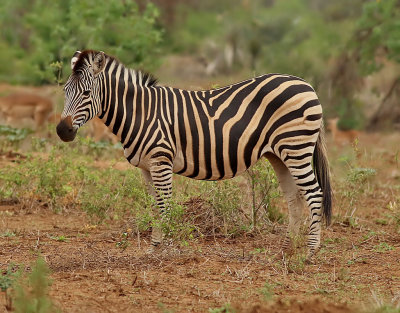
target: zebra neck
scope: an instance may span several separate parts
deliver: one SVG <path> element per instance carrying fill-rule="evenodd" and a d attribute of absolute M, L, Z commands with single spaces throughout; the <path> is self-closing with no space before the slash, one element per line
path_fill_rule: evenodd
<path fill-rule="evenodd" d="M 126 68 L 121 63 L 112 63 L 106 65 L 101 89 L 102 101 L 102 111 L 99 116 L 105 124 L 118 138 L 124 146 L 131 145 L 135 138 L 138 126 L 143 124 L 143 120 L 148 113 L 149 107 L 148 108 L 149 95 L 154 88 L 151 86 L 146 86 L 149 82 L 153 82 L 151 75 L 145 74 L 141 72 Z"/>

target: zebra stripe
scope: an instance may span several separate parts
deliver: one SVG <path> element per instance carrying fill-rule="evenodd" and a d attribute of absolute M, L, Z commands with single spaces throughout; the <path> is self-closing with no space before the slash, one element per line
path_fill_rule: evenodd
<path fill-rule="evenodd" d="M 123 144 L 124 154 L 131 164 L 141 168 L 162 216 L 167 208 L 166 204 L 172 193 L 172 173 L 202 180 L 217 180 L 228 179 L 241 174 L 263 157 L 267 157 L 273 165 L 289 205 L 289 229 L 283 246 L 289 245 L 291 234 L 298 232 L 299 199 L 303 197 L 310 211 L 311 219 L 308 244 L 311 256 L 318 248 L 320 243 L 320 221 L 324 214 L 328 224 L 331 213 L 331 194 L 328 165 L 322 134 L 322 109 L 314 89 L 304 80 L 294 76 L 281 74 L 267 74 L 224 87 L 210 90 L 192 91 L 157 85 L 156 81 L 151 75 L 127 68 L 114 58 L 103 53 L 87 50 L 74 56 L 73 72 L 65 85 L 66 99 L 63 118 L 71 117 L 73 129 L 77 129 L 97 114 Z M 153 238 L 153 245 L 160 243 L 160 238 Z M 315 172 L 311 164 L 313 157 Z"/>

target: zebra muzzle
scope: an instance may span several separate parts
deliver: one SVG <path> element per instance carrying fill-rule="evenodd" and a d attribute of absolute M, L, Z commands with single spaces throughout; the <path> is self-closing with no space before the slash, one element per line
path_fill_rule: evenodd
<path fill-rule="evenodd" d="M 57 133 L 61 140 L 68 142 L 73 141 L 76 135 L 77 131 L 77 130 L 73 128 L 71 115 L 66 117 L 66 118 L 60 121 L 56 128 Z"/>

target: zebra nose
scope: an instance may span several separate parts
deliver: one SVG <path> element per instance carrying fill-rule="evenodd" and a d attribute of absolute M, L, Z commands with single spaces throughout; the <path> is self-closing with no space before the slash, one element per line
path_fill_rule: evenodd
<path fill-rule="evenodd" d="M 77 131 L 73 128 L 71 116 L 67 116 L 67 117 L 60 121 L 56 128 L 57 133 L 60 139 L 66 142 L 73 141 L 76 135 Z"/>

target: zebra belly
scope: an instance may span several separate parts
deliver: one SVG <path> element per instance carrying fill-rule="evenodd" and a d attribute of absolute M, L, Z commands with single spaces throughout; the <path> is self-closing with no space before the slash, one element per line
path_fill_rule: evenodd
<path fill-rule="evenodd" d="M 248 167 L 243 158 L 239 158 L 235 172 L 230 168 L 229 159 L 228 157 L 223 163 L 224 170 L 220 171 L 217 162 L 198 162 L 197 160 L 205 159 L 199 156 L 196 160 L 192 158 L 185 157 L 182 151 L 178 151 L 175 156 L 173 163 L 173 172 L 177 174 L 198 180 L 207 180 L 212 181 L 229 179 L 241 175 L 248 169 L 255 164 L 259 160 L 254 157 Z M 270 147 L 264 147 L 262 154 L 263 156 L 266 152 L 270 152 L 272 151 Z M 194 168 L 199 169 L 194 172 L 193 171 Z M 184 171 L 181 169 L 188 169 Z"/>

